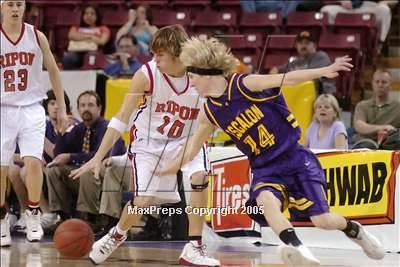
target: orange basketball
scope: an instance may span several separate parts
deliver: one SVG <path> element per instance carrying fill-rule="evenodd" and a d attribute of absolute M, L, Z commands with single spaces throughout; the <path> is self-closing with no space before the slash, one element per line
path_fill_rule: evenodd
<path fill-rule="evenodd" d="M 61 255 L 68 257 L 77 258 L 82 257 L 88 254 L 91 250 L 92 246 L 94 242 L 94 235 L 92 230 L 90 226 L 84 221 L 77 219 L 69 219 L 59 225 L 56 230 L 53 237 L 54 245 Z"/>

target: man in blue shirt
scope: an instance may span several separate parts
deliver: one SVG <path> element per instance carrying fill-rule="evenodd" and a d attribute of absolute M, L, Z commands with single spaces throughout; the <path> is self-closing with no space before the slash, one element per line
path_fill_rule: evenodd
<path fill-rule="evenodd" d="M 132 76 L 142 65 L 136 58 L 138 53 L 137 42 L 136 38 L 133 35 L 127 34 L 121 36 L 117 43 L 118 47 L 118 51 L 114 55 L 115 62 L 107 65 L 104 70 L 107 75 L 112 76 Z"/>
<path fill-rule="evenodd" d="M 100 204 L 99 199 L 101 191 L 101 181 L 94 178 L 93 173 L 88 173 L 82 176 L 78 179 L 72 179 L 68 177 L 70 171 L 79 167 L 93 157 L 99 146 L 107 128 L 108 122 L 100 116 L 101 108 L 101 102 L 99 96 L 93 91 L 85 91 L 79 96 L 77 101 L 78 111 L 83 121 L 75 126 L 67 130 L 66 134 L 57 136 L 54 151 L 55 158 L 47 165 L 48 173 L 47 179 L 49 190 L 49 202 L 50 210 L 60 213 L 62 219 L 66 219 L 73 215 L 76 210 L 83 214 L 87 214 L 90 221 L 95 222 L 95 218 L 98 213 Z M 112 149 L 109 152 L 109 156 L 120 155 L 125 154 L 125 146 L 123 140 L 119 139 Z"/>

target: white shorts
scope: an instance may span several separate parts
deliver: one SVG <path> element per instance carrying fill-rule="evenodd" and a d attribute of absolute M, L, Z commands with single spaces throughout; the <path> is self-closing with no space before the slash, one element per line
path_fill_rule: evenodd
<path fill-rule="evenodd" d="M 132 186 L 135 196 L 155 196 L 157 204 L 168 203 L 175 203 L 181 200 L 178 192 L 177 181 L 177 175 L 159 176 L 155 175 L 155 170 L 161 168 L 175 158 L 183 145 L 185 144 L 186 140 L 173 141 L 169 141 L 167 145 L 165 140 L 147 139 L 139 138 L 132 143 L 131 151 L 133 156 L 132 159 L 132 174 L 133 184 Z M 196 172 L 209 170 L 209 162 L 206 148 L 205 145 L 199 153 L 193 160 L 180 169 L 184 173 L 183 177 L 190 177 Z"/>
<path fill-rule="evenodd" d="M 29 106 L 6 106 L 8 105 L 1 106 L 1 166 L 8 166 L 12 164 L 17 143 L 19 147 L 21 157 L 31 156 L 41 160 L 43 152 L 45 135 L 46 121 L 45 111 L 41 104 L 37 103 Z"/>

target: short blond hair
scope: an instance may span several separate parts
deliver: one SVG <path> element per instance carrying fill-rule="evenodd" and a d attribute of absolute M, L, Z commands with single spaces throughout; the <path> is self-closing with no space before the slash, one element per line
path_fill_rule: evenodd
<path fill-rule="evenodd" d="M 227 46 L 215 38 L 209 38 L 193 37 L 183 44 L 182 51 L 180 57 L 180 59 L 186 67 L 190 66 L 198 68 L 209 69 L 218 69 L 223 71 L 224 75 L 228 75 L 233 72 L 239 63 L 238 59 L 234 57 Z"/>
<path fill-rule="evenodd" d="M 189 38 L 183 27 L 180 25 L 170 25 L 172 26 L 167 26 L 160 29 L 154 34 L 152 41 L 150 45 L 150 50 L 155 53 L 162 51 L 164 51 L 176 57 L 180 55 L 183 43 L 189 39 Z"/>
<path fill-rule="evenodd" d="M 331 94 L 321 94 L 321 95 L 317 97 L 317 98 L 314 102 L 314 107 L 313 105 L 314 111 L 314 116 L 315 114 L 315 111 L 319 103 L 325 100 L 327 100 L 331 105 L 336 112 L 336 120 L 340 120 L 340 114 L 341 110 L 339 106 L 339 104 L 336 98 L 336 97 Z M 315 121 L 316 120 L 315 116 L 314 117 Z"/>

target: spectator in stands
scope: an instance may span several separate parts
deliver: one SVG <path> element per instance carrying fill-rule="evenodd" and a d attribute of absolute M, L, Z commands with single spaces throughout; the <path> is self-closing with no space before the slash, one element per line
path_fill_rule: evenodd
<path fill-rule="evenodd" d="M 113 56 L 114 60 L 115 59 L 114 63 L 111 63 L 106 66 L 104 70 L 107 75 L 112 76 L 132 76 L 142 65 L 137 59 L 138 52 L 137 41 L 134 35 L 126 34 L 121 36 L 117 43 L 118 48 L 117 52 Z"/>
<path fill-rule="evenodd" d="M 104 171 L 103 177 L 102 192 L 101 196 L 99 213 L 105 216 L 106 223 L 104 226 L 104 234 L 108 232 L 119 220 L 121 214 L 122 208 L 122 196 L 123 192 L 127 192 L 134 189 L 130 188 L 131 180 L 131 174 L 132 170 L 130 162 L 127 153 L 121 156 L 115 156 L 107 158 L 103 161 Z"/>
<path fill-rule="evenodd" d="M 126 24 L 122 26 L 119 30 L 116 35 L 116 39 L 119 40 L 123 35 L 128 34 L 134 35 L 137 39 L 140 51 L 141 54 L 148 55 L 150 54 L 149 48 L 152 38 L 154 34 L 158 28 L 152 25 L 152 16 L 150 8 L 147 6 L 140 5 L 136 10 L 133 9 L 129 10 L 129 18 Z"/>
<path fill-rule="evenodd" d="M 243 11 L 248 13 L 255 12 L 280 12 L 285 18 L 290 13 L 296 10 L 297 6 L 302 2 L 302 0 L 294 1 L 269 0 L 240 0 L 241 7 Z"/>
<path fill-rule="evenodd" d="M 309 69 L 318 68 L 331 65 L 331 61 L 328 55 L 324 52 L 319 50 L 317 51 L 316 39 L 311 33 L 307 31 L 303 31 L 297 35 L 295 45 L 297 52 L 297 56 L 287 64 L 276 67 L 271 68 L 270 72 L 271 74 L 282 73 L 296 70 L 305 69 Z M 331 94 L 336 92 L 336 88 L 334 80 L 329 79 L 325 78 L 321 78 L 317 80 L 320 93 L 329 93 Z"/>
<path fill-rule="evenodd" d="M 378 24 L 379 38 L 379 45 L 378 49 L 381 50 L 383 42 L 385 41 L 389 31 L 391 23 L 391 11 L 389 6 L 393 6 L 399 1 L 374 1 L 352 0 L 346 1 L 337 1 L 341 5 L 327 5 L 321 8 L 321 12 L 328 14 L 328 20 L 330 24 L 334 24 L 335 18 L 338 13 L 373 13 L 375 16 Z"/>
<path fill-rule="evenodd" d="M 47 165 L 47 178 L 49 190 L 49 202 L 51 210 L 60 214 L 62 219 L 66 219 L 74 215 L 87 220 L 95 226 L 96 216 L 99 210 L 99 199 L 101 188 L 101 182 L 95 179 L 93 173 L 87 173 L 78 179 L 72 179 L 68 177 L 70 171 L 77 168 L 92 158 L 96 152 L 107 128 L 108 122 L 100 116 L 101 108 L 101 101 L 98 95 L 93 91 L 85 91 L 79 95 L 77 101 L 78 111 L 83 121 L 75 126 L 69 131 L 62 136 L 58 135 L 56 140 L 56 144 L 54 150 L 55 157 L 52 162 Z M 109 153 L 111 155 L 120 155 L 125 153 L 125 148 L 123 140 L 119 139 Z M 75 214 L 75 207 L 79 214 Z"/>
<path fill-rule="evenodd" d="M 353 148 L 360 148 L 362 147 L 375 149 L 379 147 L 378 143 L 378 133 L 382 133 L 384 135 L 396 128 L 400 128 L 400 101 L 390 98 L 391 84 L 391 75 L 389 71 L 384 69 L 377 69 L 373 75 L 372 84 L 373 94 L 371 99 L 366 100 L 359 102 L 356 106 L 354 116 L 354 128 L 357 133 L 353 138 L 354 143 Z"/>
<path fill-rule="evenodd" d="M 314 118 L 311 124 L 307 130 L 306 141 L 306 146 L 312 149 L 347 149 L 348 147 L 347 134 L 345 126 L 341 120 L 340 122 L 340 110 L 338 102 L 334 96 L 330 94 L 322 94 L 314 101 Z"/>
<path fill-rule="evenodd" d="M 64 55 L 63 62 L 64 69 L 68 70 L 80 68 L 83 64 L 84 53 L 90 51 L 97 51 L 101 47 L 107 44 L 110 39 L 111 32 L 107 26 L 101 24 L 101 17 L 98 9 L 95 6 L 89 5 L 83 9 L 80 25 L 71 27 L 68 34 L 69 43 L 68 50 Z"/>
<path fill-rule="evenodd" d="M 41 14 L 42 12 L 42 10 L 40 6 L 36 4 L 32 3 L 26 3 L 25 22 L 26 22 L 35 26 L 36 28 L 41 29 L 43 21 L 43 18 Z"/>

